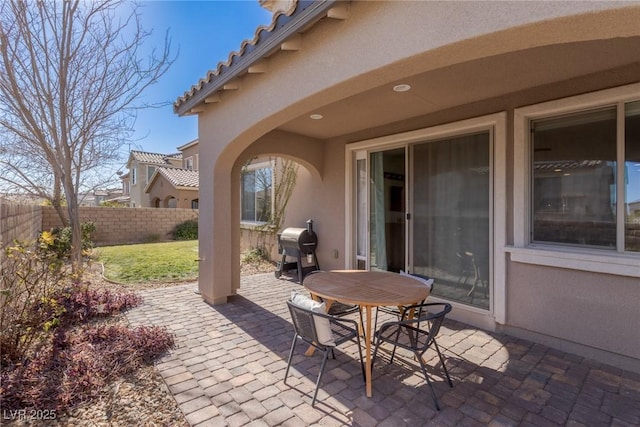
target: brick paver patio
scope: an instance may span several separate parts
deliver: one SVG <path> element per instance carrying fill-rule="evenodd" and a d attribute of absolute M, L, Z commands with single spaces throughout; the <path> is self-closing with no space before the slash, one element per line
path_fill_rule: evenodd
<path fill-rule="evenodd" d="M 204 303 L 193 284 L 141 292 L 146 303 L 127 314 L 131 324 L 164 325 L 176 335 L 176 348 L 156 365 L 191 426 L 277 426 L 341 425 L 358 426 L 485 426 L 609 425 L 616 426 L 640 425 L 640 375 L 622 370 L 506 335 L 489 333 L 448 319 L 441 330 L 438 340 L 454 383 L 453 389 L 442 378 L 435 352 L 430 362 L 442 410 L 436 411 L 423 377 L 410 360 L 397 358 L 391 366 L 386 355 L 376 361 L 373 377 L 373 398 L 366 396 L 354 345 L 342 347 L 328 363 L 315 408 L 310 405 L 321 356 L 304 357 L 304 344 L 298 344 L 287 386 L 282 382 L 293 332 L 285 302 L 292 289 L 301 289 L 298 284 L 274 278 L 272 273 L 243 278 L 239 295 L 232 297 L 228 304 L 214 307 Z"/>

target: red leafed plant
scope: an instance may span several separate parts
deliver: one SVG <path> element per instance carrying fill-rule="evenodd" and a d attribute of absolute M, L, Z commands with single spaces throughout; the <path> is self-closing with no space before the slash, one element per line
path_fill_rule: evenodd
<path fill-rule="evenodd" d="M 85 325 L 71 332 L 61 328 L 56 329 L 48 342 L 44 343 L 27 363 L 15 366 L 14 369 L 2 372 L 0 391 L 2 407 L 8 410 L 28 408 L 51 409 L 62 410 L 96 396 L 110 381 L 133 371 L 144 364 L 149 363 L 174 345 L 173 336 L 163 328 L 143 326 L 132 328 L 122 325 L 111 325 L 89 326 Z"/>
<path fill-rule="evenodd" d="M 174 345 L 173 336 L 165 328 L 141 326 L 134 328 L 119 324 L 97 324 L 92 319 L 109 317 L 141 304 L 143 298 L 133 293 L 114 293 L 107 290 L 95 290 L 67 276 L 59 261 L 37 250 L 30 250 L 21 245 L 8 249 L 0 282 L 0 405 L 5 411 L 32 409 L 53 409 L 62 411 L 78 403 L 95 397 L 111 380 L 127 374 L 152 361 Z"/>

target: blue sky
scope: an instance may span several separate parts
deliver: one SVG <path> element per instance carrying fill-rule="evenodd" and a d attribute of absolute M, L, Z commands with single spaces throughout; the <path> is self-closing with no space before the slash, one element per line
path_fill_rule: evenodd
<path fill-rule="evenodd" d="M 173 102 L 206 74 L 208 70 L 215 69 L 220 61 L 226 61 L 230 52 L 239 50 L 243 40 L 252 39 L 258 26 L 271 24 L 271 13 L 260 6 L 258 0 L 156 1 L 141 1 L 142 26 L 147 30 L 153 30 L 153 36 L 148 40 L 150 49 L 155 46 L 158 50 L 162 49 L 165 33 L 169 29 L 172 53 L 179 53 L 176 61 L 162 78 L 145 92 L 144 101 L 148 103 L 168 102 L 167 106 L 139 111 L 136 123 L 136 131 L 131 140 L 131 149 L 140 149 L 151 152 L 174 153 L 177 147 L 197 138 L 197 116 L 180 117 L 173 113 Z M 123 148 L 125 157 L 129 150 L 128 146 Z"/>
<path fill-rule="evenodd" d="M 172 52 L 179 55 L 171 68 L 155 85 L 147 89 L 144 95 L 144 101 L 152 104 L 166 102 L 166 106 L 139 111 L 136 126 L 136 131 L 132 137 L 130 146 L 123 147 L 123 158 L 127 157 L 130 148 L 167 154 L 177 152 L 175 148 L 197 138 L 197 116 L 179 117 L 173 113 L 173 102 L 206 74 L 208 70 L 215 69 L 220 61 L 226 61 L 230 52 L 238 51 L 243 40 L 252 39 L 258 26 L 271 24 L 271 13 L 260 6 L 258 0 L 169 0 L 141 0 L 142 25 L 145 29 L 154 31 L 148 42 L 148 48 L 162 49 L 165 33 L 169 31 Z M 630 184 L 640 181 L 640 169 L 636 165 L 629 170 Z M 640 185 L 631 185 L 629 189 L 629 200 L 640 200 Z"/>

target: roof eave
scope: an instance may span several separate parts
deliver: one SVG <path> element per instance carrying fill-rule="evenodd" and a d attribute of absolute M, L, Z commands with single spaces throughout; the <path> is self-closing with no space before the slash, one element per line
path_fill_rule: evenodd
<path fill-rule="evenodd" d="M 193 95 L 178 105 L 174 105 L 174 113 L 182 116 L 190 113 L 192 109 L 204 102 L 206 98 L 222 88 L 226 84 L 246 72 L 253 65 L 267 56 L 279 50 L 282 43 L 297 33 L 305 29 L 308 25 L 324 16 L 328 10 L 332 8 L 338 0 L 310 1 L 299 0 L 296 12 L 289 16 L 283 15 L 279 18 L 284 21 L 283 27 L 275 29 L 264 42 L 256 44 L 256 48 L 242 56 L 228 68 L 221 70 L 221 73 L 210 82 L 206 83 Z"/>

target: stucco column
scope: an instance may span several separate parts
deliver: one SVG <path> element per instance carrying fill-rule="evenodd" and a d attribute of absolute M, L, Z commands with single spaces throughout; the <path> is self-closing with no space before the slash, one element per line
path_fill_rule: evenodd
<path fill-rule="evenodd" d="M 233 205 L 237 197 L 232 197 L 233 179 L 231 165 L 227 162 L 221 161 L 217 150 L 201 150 L 200 182 L 199 249 L 200 257 L 199 290 L 204 300 L 211 304 L 225 304 L 229 296 L 235 294 L 235 290 L 239 288 L 239 245 L 233 240 L 238 238 L 233 231 L 237 226 L 237 218 L 239 214 L 239 206 Z"/>

